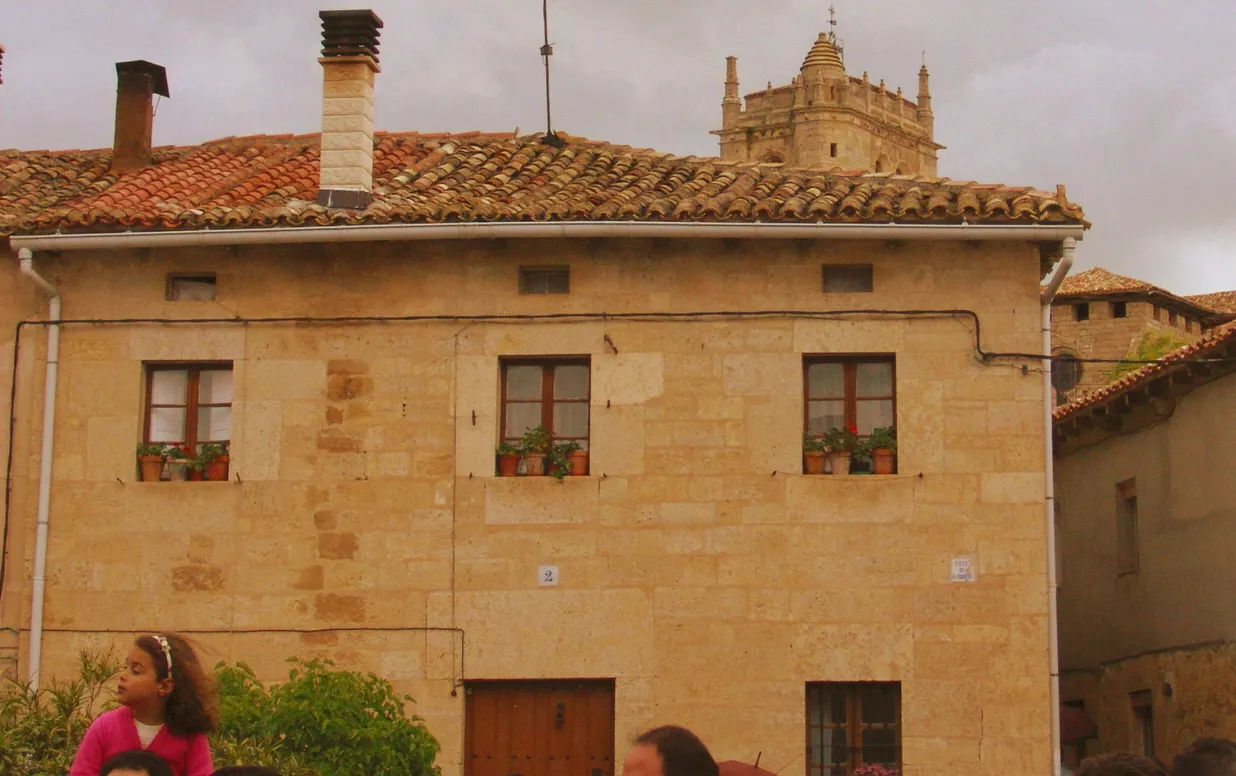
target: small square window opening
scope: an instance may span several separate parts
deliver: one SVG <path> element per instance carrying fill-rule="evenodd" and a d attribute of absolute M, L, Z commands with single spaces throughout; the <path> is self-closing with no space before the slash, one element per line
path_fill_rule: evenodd
<path fill-rule="evenodd" d="M 1075 321 L 1081 322 L 1089 320 L 1090 314 L 1089 303 L 1080 303 L 1074 305 L 1074 313 Z"/>
<path fill-rule="evenodd" d="M 1119 483 L 1116 487 L 1116 521 L 1117 573 L 1121 575 L 1137 573 L 1139 566 L 1138 510 L 1138 503 L 1135 478 Z"/>
<path fill-rule="evenodd" d="M 1127 303 L 1123 301 L 1118 302 L 1113 302 L 1111 306 L 1111 318 L 1127 318 Z"/>
<path fill-rule="evenodd" d="M 520 269 L 519 294 L 569 294 L 569 267 L 526 267 Z"/>
<path fill-rule="evenodd" d="M 217 286 L 216 277 L 213 273 L 203 273 L 201 274 L 173 274 L 168 276 L 166 287 L 166 301 L 212 301 L 216 299 Z"/>
<path fill-rule="evenodd" d="M 824 265 L 823 270 L 823 292 L 828 293 L 869 293 L 873 291 L 873 269 L 871 265 L 846 266 L 835 266 Z"/>

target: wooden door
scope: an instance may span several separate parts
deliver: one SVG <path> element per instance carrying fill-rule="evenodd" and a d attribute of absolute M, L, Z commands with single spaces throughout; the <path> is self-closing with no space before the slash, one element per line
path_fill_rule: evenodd
<path fill-rule="evenodd" d="M 612 680 L 574 681 L 488 681 L 468 682 L 466 689 L 465 776 L 614 776 L 614 684 Z"/>

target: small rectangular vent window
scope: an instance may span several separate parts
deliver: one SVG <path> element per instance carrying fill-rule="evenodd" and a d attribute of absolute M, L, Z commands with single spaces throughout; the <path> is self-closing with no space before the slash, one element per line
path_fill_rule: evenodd
<path fill-rule="evenodd" d="M 1074 305 L 1074 312 L 1075 320 L 1079 322 L 1088 321 L 1090 317 L 1090 308 L 1088 303 L 1080 303 Z"/>
<path fill-rule="evenodd" d="M 1113 318 L 1127 318 L 1127 303 L 1123 301 L 1112 303 L 1112 308 L 1111 310 Z"/>
<path fill-rule="evenodd" d="M 868 293 L 873 291 L 873 269 L 871 265 L 855 266 L 827 266 L 823 266 L 823 292 L 828 293 Z"/>
<path fill-rule="evenodd" d="M 835 158 L 838 156 L 838 143 L 830 143 L 830 157 Z"/>
<path fill-rule="evenodd" d="M 519 292 L 523 294 L 569 294 L 569 267 L 527 267 L 520 269 Z"/>
<path fill-rule="evenodd" d="M 211 301 L 216 299 L 217 286 L 215 274 L 174 274 L 168 276 L 166 288 L 166 301 Z"/>

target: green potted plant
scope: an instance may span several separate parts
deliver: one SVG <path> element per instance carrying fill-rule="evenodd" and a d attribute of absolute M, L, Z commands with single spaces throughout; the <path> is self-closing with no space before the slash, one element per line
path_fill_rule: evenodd
<path fill-rule="evenodd" d="M 587 473 L 587 454 L 579 443 L 574 441 L 563 442 L 552 446 L 547 457 L 548 473 L 560 481 L 567 476 L 581 476 Z"/>
<path fill-rule="evenodd" d="M 169 479 L 176 481 L 183 481 L 187 479 L 192 467 L 192 456 L 182 445 L 176 444 L 167 448 L 164 455 L 167 459 L 168 465 Z"/>
<path fill-rule="evenodd" d="M 525 473 L 530 476 L 542 476 L 546 473 L 545 460 L 550 448 L 550 440 L 548 432 L 541 426 L 528 429 L 521 438 L 520 447 L 524 463 Z"/>
<path fill-rule="evenodd" d="M 864 444 L 864 449 L 867 455 L 871 458 L 875 474 L 894 474 L 897 447 L 896 430 L 894 426 L 874 429 Z"/>
<path fill-rule="evenodd" d="M 201 462 L 206 481 L 226 481 L 228 478 L 230 458 L 228 454 L 228 446 L 226 442 L 218 444 L 204 444 L 198 457 Z"/>
<path fill-rule="evenodd" d="M 826 453 L 823 438 L 819 435 L 804 433 L 803 438 L 803 454 L 806 474 L 825 474 L 825 459 Z"/>
<path fill-rule="evenodd" d="M 823 442 L 831 470 L 834 475 L 844 476 L 849 474 L 852 458 L 855 452 L 859 451 L 861 444 L 856 427 L 851 426 L 847 428 L 835 427 L 825 434 Z"/>
<path fill-rule="evenodd" d="M 142 482 L 156 482 L 161 480 L 165 457 L 164 446 L 159 444 L 139 444 L 136 449 L 140 467 L 141 477 Z"/>
<path fill-rule="evenodd" d="M 517 476 L 521 453 L 519 446 L 506 441 L 501 441 L 496 449 L 496 454 L 498 461 L 498 470 L 499 476 L 508 477 Z"/>

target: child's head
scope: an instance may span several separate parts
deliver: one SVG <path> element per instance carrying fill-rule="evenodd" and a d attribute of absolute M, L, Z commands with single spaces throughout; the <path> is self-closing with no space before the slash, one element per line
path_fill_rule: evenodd
<path fill-rule="evenodd" d="M 151 752 L 143 750 L 132 750 L 119 753 L 108 759 L 102 766 L 100 770 L 100 776 L 174 776 L 173 771 L 168 763 L 161 757 Z"/>
<path fill-rule="evenodd" d="M 183 736 L 214 731 L 217 724 L 218 706 L 213 680 L 202 667 L 190 643 L 176 634 L 160 634 L 139 637 L 130 651 L 118 687 L 118 699 L 123 705 L 136 709 L 156 703 L 163 707 L 164 723 L 173 735 Z"/>

